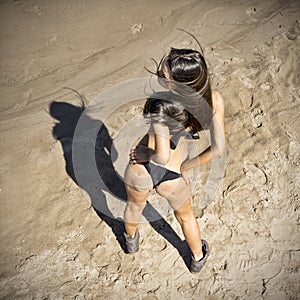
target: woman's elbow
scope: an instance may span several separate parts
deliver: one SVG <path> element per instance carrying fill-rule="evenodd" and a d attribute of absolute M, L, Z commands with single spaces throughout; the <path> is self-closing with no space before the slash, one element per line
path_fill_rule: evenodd
<path fill-rule="evenodd" d="M 157 163 L 161 165 L 167 165 L 170 159 L 170 157 L 160 157 L 157 159 Z"/>
<path fill-rule="evenodd" d="M 156 163 L 162 165 L 167 165 L 170 159 L 170 155 L 164 155 L 154 154 L 153 156 L 152 154 L 151 160 Z"/>

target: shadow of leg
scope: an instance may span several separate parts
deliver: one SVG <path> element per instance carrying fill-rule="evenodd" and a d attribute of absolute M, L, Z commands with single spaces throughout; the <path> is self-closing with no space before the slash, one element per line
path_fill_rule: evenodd
<path fill-rule="evenodd" d="M 109 217 L 101 212 L 95 208 L 94 209 L 97 214 L 112 230 L 112 231 L 116 237 L 116 238 L 119 243 L 121 248 L 124 252 L 125 253 L 127 253 L 126 244 L 124 235 L 125 229 L 123 220 L 121 220 Z"/>
<path fill-rule="evenodd" d="M 155 209 L 148 201 L 147 204 L 145 208 L 143 213 L 144 217 L 148 220 L 153 229 L 165 238 L 173 247 L 177 249 L 178 252 L 182 258 L 188 269 L 191 262 L 191 253 L 188 245 L 186 241 L 182 241 L 181 239 L 173 229 L 166 221 Z"/>

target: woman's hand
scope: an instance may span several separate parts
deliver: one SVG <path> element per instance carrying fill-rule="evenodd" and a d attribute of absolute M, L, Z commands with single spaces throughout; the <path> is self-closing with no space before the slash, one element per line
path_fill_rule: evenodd
<path fill-rule="evenodd" d="M 142 145 L 138 145 L 136 148 L 132 149 L 131 150 L 129 155 L 130 157 L 130 164 L 142 163 L 145 162 L 149 161 L 151 157 L 154 153 L 154 150 Z"/>

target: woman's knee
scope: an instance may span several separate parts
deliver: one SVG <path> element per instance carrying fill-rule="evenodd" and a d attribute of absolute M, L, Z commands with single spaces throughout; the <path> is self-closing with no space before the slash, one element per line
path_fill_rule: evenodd
<path fill-rule="evenodd" d="M 141 203 L 129 202 L 127 204 L 127 210 L 128 208 L 131 212 L 135 213 L 136 212 L 142 212 L 144 209 L 146 205 L 146 201 Z"/>
<path fill-rule="evenodd" d="M 181 224 L 185 222 L 187 222 L 193 219 L 194 218 L 194 214 L 192 208 L 191 209 L 191 204 L 190 200 L 187 200 L 183 205 L 174 211 L 175 216 L 176 218 L 179 222 Z"/>
<path fill-rule="evenodd" d="M 149 193 L 149 189 L 147 190 L 140 190 L 134 187 L 127 184 L 126 183 L 126 188 L 128 199 L 129 202 L 138 203 L 142 203 L 146 202 L 147 197 Z"/>
<path fill-rule="evenodd" d="M 139 191 L 127 185 L 126 186 L 127 193 L 128 199 L 127 206 L 127 210 L 129 210 L 134 213 L 135 212 L 142 212 L 146 205 L 146 202 L 149 191 Z"/>

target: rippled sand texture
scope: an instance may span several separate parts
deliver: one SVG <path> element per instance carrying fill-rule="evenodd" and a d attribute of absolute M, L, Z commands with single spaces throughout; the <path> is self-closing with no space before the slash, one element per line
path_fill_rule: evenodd
<path fill-rule="evenodd" d="M 0 291 L 1 299 L 172 299 L 268 299 L 272 300 L 299 299 L 300 291 L 299 276 L 300 254 L 299 211 L 299 85 L 299 21 L 300 1 L 181 1 L 177 0 L 155 1 L 8 1 L 0 2 L 1 37 L 0 100 L 1 159 L 0 163 L 1 229 L 1 274 Z M 225 114 L 227 147 L 226 174 L 214 199 L 202 212 L 199 208 L 204 177 L 199 178 L 193 198 L 193 203 L 203 236 L 210 244 L 212 254 L 200 275 L 192 275 L 188 270 L 188 250 L 179 226 L 171 213 L 163 219 L 158 219 L 158 212 L 149 204 L 140 228 L 141 242 L 139 254 L 129 255 L 124 253 L 122 211 L 116 218 L 109 218 L 115 197 L 124 195 L 118 175 L 112 170 L 113 142 L 121 126 L 139 113 L 142 105 L 123 107 L 122 115 L 113 112 L 105 125 L 99 147 L 99 158 L 102 172 L 108 186 L 114 189 L 115 195 L 106 186 L 92 186 L 90 192 L 82 191 L 77 184 L 71 164 L 72 135 L 82 110 L 77 94 L 63 87 L 73 88 L 86 98 L 87 104 L 103 90 L 125 80 L 149 75 L 143 67 L 154 68 L 151 58 L 158 60 L 172 47 L 196 47 L 191 38 L 175 28 L 183 28 L 197 36 L 202 43 L 212 76 L 213 87 L 221 92 L 225 99 Z M 102 200 L 93 209 L 92 189 Z M 153 192 L 149 198 L 150 204 L 159 200 Z M 115 110 L 108 101 L 102 107 Z M 208 173 L 209 166 L 204 166 L 201 170 Z"/>

